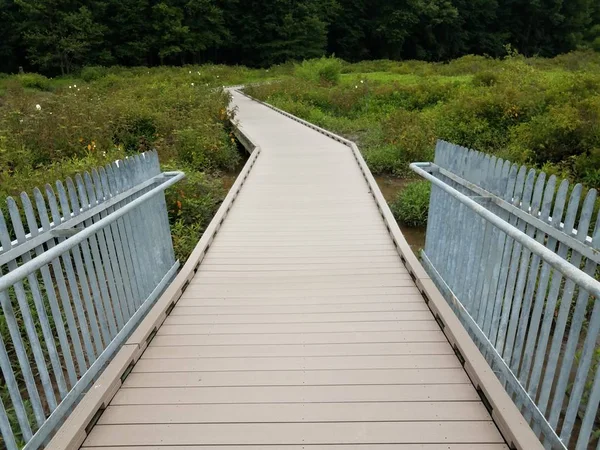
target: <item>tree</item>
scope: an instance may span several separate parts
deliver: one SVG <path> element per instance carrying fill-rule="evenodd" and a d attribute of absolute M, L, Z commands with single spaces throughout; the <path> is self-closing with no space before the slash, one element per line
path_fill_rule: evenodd
<path fill-rule="evenodd" d="M 20 7 L 22 13 L 26 16 L 27 20 L 21 23 L 21 35 L 27 50 L 27 57 L 31 63 L 40 68 L 49 71 L 58 67 L 62 74 L 69 73 L 77 66 L 92 62 L 99 63 L 92 56 L 94 51 L 100 50 L 100 54 L 106 50 L 101 50 L 104 27 L 95 21 L 90 6 L 69 0 L 16 0 L 16 4 Z"/>

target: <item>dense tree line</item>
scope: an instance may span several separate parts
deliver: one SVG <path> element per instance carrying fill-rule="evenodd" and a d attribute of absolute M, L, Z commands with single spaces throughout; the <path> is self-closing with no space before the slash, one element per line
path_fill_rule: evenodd
<path fill-rule="evenodd" d="M 525 55 L 550 56 L 581 47 L 592 47 L 600 50 L 600 3 L 596 0 L 0 0 L 0 71 L 13 72 L 20 67 L 50 74 L 67 73 L 85 65 L 148 65 L 211 62 L 238 63 L 253 66 L 267 66 L 293 59 L 303 59 L 330 53 L 351 61 L 373 58 L 445 60 L 468 53 L 500 55 L 508 43 Z"/>

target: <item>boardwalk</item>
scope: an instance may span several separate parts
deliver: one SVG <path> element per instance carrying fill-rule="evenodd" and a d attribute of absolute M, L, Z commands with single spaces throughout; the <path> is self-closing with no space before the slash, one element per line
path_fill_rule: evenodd
<path fill-rule="evenodd" d="M 193 280 L 82 445 L 87 449 L 161 450 L 176 447 L 182 449 L 302 449 L 498 450 L 509 449 L 400 259 L 351 149 L 235 92 L 234 99 L 243 128 L 263 149 Z"/>

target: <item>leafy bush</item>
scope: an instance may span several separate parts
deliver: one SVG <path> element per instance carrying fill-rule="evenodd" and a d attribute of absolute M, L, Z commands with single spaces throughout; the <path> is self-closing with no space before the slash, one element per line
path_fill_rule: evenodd
<path fill-rule="evenodd" d="M 109 71 L 105 67 L 99 66 L 86 66 L 81 71 L 80 76 L 84 81 L 89 82 L 95 81 L 107 75 Z"/>
<path fill-rule="evenodd" d="M 34 89 L 44 91 L 51 91 L 51 83 L 49 79 L 42 75 L 37 74 L 33 73 L 28 73 L 26 74 L 22 74 L 15 76 L 16 80 L 20 83 L 20 85 L 24 88 Z"/>
<path fill-rule="evenodd" d="M 343 64 L 342 61 L 334 57 L 329 58 L 325 57 L 316 59 L 306 60 L 295 66 L 295 75 L 309 81 L 313 81 L 328 85 L 335 85 L 339 82 Z"/>
<path fill-rule="evenodd" d="M 430 192 L 431 190 L 430 184 L 426 181 L 418 181 L 407 184 L 405 188 L 399 192 L 397 196 L 389 206 L 396 219 L 401 223 L 410 227 L 425 227 L 427 222 Z"/>
<path fill-rule="evenodd" d="M 496 73 L 487 71 L 482 71 L 484 72 L 479 72 L 474 75 L 472 81 L 475 86 L 484 86 L 489 87 L 495 85 L 498 81 L 499 77 Z"/>

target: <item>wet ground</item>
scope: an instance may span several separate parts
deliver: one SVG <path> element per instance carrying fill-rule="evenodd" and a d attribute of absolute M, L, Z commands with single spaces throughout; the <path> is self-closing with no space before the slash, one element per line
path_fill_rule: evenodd
<path fill-rule="evenodd" d="M 410 180 L 403 179 L 386 176 L 374 176 L 382 193 L 387 202 L 389 203 L 396 197 L 397 193 L 403 189 Z M 418 256 L 420 251 L 425 245 L 425 228 L 417 228 L 407 227 L 399 223 L 399 226 L 414 253 Z"/>

